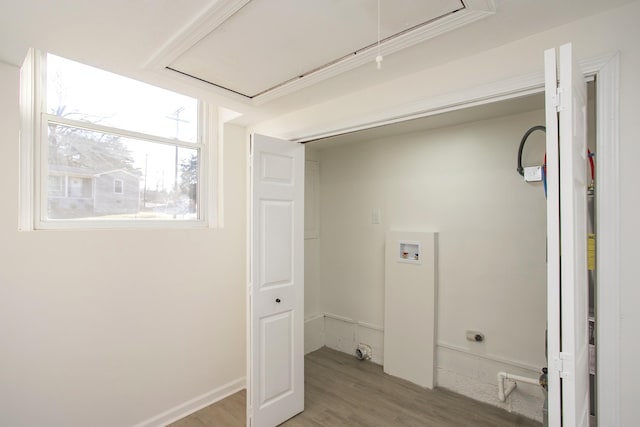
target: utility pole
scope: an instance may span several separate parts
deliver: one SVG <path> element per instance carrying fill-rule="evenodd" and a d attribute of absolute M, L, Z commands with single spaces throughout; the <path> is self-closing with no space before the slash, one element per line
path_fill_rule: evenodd
<path fill-rule="evenodd" d="M 180 107 L 169 116 L 166 117 L 176 122 L 176 128 L 175 139 L 178 140 L 179 138 L 179 127 L 181 122 L 188 123 L 188 121 L 180 119 L 180 115 L 185 109 L 184 107 Z M 178 199 L 178 144 L 175 147 L 174 182 L 174 189 L 173 198 L 176 203 Z M 175 220 L 177 214 L 177 210 L 175 210 L 173 216 Z"/>
<path fill-rule="evenodd" d="M 186 109 L 183 107 L 181 107 L 176 110 L 170 115 L 165 117 L 176 122 L 175 140 L 179 140 L 179 129 L 180 123 L 190 123 L 186 120 L 180 119 L 180 114 Z M 175 162 L 174 185 L 174 191 L 177 195 L 178 187 L 178 147 L 176 144 L 175 151 Z"/>

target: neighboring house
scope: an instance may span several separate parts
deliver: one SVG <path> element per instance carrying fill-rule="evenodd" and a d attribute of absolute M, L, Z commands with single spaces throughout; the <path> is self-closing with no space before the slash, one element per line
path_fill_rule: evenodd
<path fill-rule="evenodd" d="M 95 215 L 126 214 L 135 213 L 139 212 L 140 204 L 140 179 L 138 175 L 124 169 L 118 169 L 99 173 L 94 176 L 94 188 L 95 192 L 94 205 L 94 211 Z"/>
<path fill-rule="evenodd" d="M 51 166 L 48 179 L 49 196 L 48 201 L 48 212 L 50 218 L 64 218 L 108 215 L 113 214 L 130 214 L 139 212 L 140 194 L 139 176 L 124 169 L 119 169 L 103 172 L 97 172 L 91 169 L 68 166 Z"/>

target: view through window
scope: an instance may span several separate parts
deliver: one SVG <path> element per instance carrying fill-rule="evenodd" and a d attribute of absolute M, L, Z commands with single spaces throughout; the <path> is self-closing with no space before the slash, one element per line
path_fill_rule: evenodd
<path fill-rule="evenodd" d="M 200 132 L 200 103 L 195 99 L 49 54 L 46 57 L 46 100 L 42 114 L 45 131 L 41 141 L 42 179 L 41 221 L 75 220 L 202 220 L 202 203 L 199 195 L 205 145 Z"/>

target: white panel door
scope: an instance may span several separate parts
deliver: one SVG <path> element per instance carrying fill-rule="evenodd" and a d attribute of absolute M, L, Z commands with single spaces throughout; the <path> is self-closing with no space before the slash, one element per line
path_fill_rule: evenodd
<path fill-rule="evenodd" d="M 303 345 L 304 287 L 304 145 L 280 140 L 256 134 L 251 137 L 251 199 L 249 311 L 248 385 L 247 402 L 247 425 L 255 427 L 273 427 L 304 410 L 304 349 Z"/>
<path fill-rule="evenodd" d="M 548 297 L 549 426 L 589 426 L 588 325 L 587 229 L 587 184 L 586 105 L 586 87 L 583 75 L 573 59 L 571 44 L 560 46 L 559 53 L 554 49 L 545 51 L 545 72 L 547 143 L 547 172 L 548 198 L 547 202 L 548 266 Z"/>

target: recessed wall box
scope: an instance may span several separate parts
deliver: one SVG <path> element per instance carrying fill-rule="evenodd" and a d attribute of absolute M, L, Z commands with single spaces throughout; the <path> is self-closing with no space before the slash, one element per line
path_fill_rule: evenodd
<path fill-rule="evenodd" d="M 421 248 L 419 242 L 409 241 L 399 241 L 398 247 L 399 255 L 398 262 L 403 262 L 421 264 Z"/>

